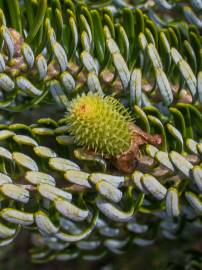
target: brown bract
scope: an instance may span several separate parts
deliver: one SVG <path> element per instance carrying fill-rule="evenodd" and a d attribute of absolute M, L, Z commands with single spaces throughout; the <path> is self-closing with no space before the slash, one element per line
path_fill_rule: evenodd
<path fill-rule="evenodd" d="M 132 173 L 135 168 L 140 157 L 140 152 L 139 147 L 144 144 L 149 143 L 155 145 L 159 145 L 162 143 L 162 139 L 161 135 L 152 135 L 145 132 L 141 129 L 135 125 L 131 125 L 130 127 L 133 131 L 133 137 L 129 149 L 120 155 L 119 155 L 115 157 L 110 157 L 107 159 L 111 160 L 116 167 L 118 169 L 125 173 Z"/>
<path fill-rule="evenodd" d="M 24 40 L 20 33 L 18 32 L 14 29 L 13 28 L 9 28 L 9 31 L 12 37 L 14 44 L 14 57 L 20 57 L 21 55 L 21 49 L 24 42 Z"/>
<path fill-rule="evenodd" d="M 14 29 L 10 28 L 8 29 L 11 35 L 14 45 L 14 54 L 11 62 L 8 56 L 4 55 L 4 59 L 6 64 L 6 71 L 9 73 L 14 74 L 15 77 L 17 75 L 21 72 L 19 71 L 23 71 L 25 64 L 23 56 L 21 52 L 21 49 L 24 41 L 23 37 Z M 7 51 L 6 50 L 6 45 L 4 45 L 3 52 Z"/>

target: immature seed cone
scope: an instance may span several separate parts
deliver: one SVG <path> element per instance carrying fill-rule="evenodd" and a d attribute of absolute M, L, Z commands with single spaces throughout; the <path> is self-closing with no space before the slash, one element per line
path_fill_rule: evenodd
<path fill-rule="evenodd" d="M 67 109 L 68 111 L 66 116 L 70 134 L 74 137 L 75 142 L 79 145 L 105 156 L 116 156 L 121 154 L 129 148 L 132 140 L 132 131 L 130 127 L 132 122 L 132 118 L 128 112 L 122 104 L 112 97 L 108 96 L 104 97 L 98 95 L 98 94 L 89 93 L 78 97 L 72 101 L 70 105 Z"/>

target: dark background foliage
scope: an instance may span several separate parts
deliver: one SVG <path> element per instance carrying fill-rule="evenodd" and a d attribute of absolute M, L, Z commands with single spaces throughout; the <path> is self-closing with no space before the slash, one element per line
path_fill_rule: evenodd
<path fill-rule="evenodd" d="M 201 236 L 200 234 L 192 235 L 189 240 L 182 239 L 174 240 L 168 240 L 158 241 L 154 246 L 148 247 L 142 247 L 134 246 L 124 254 L 115 256 L 111 254 L 105 257 L 103 261 L 88 262 L 81 259 L 66 261 L 64 262 L 54 261 L 44 264 L 31 264 L 29 256 L 27 256 L 30 241 L 28 233 L 24 233 L 19 236 L 17 241 L 11 246 L 6 248 L 0 249 L 0 270 L 19 270 L 17 269 L 30 270 L 78 270 L 88 269 L 111 270 L 128 270 L 132 269 L 147 270 L 197 270 L 202 269 L 198 264 L 201 256 L 202 244 L 200 240 Z"/>

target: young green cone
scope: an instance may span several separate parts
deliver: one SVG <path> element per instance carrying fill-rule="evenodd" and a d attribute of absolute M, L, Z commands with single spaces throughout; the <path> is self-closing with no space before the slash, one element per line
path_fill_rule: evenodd
<path fill-rule="evenodd" d="M 78 97 L 72 101 L 68 108 L 68 112 L 66 116 L 67 122 L 69 126 L 69 130 L 70 134 L 74 137 L 75 142 L 79 145 L 103 155 L 112 156 L 116 156 L 121 154 L 129 149 L 132 139 L 132 131 L 130 127 L 132 120 L 131 116 L 121 103 L 112 97 L 102 97 L 97 94 L 89 93 Z"/>

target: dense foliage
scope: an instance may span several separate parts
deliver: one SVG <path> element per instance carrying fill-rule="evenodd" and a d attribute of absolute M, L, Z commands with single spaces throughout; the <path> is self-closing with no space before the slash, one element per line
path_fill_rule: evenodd
<path fill-rule="evenodd" d="M 22 230 L 27 230 L 32 237 L 33 247 L 31 257 L 33 262 L 44 262 L 55 259 L 67 260 L 79 257 L 85 260 L 98 260 L 110 253 L 118 255 L 137 246 L 148 246 L 156 242 L 181 238 L 186 239 L 202 228 L 201 218 L 202 210 L 202 47 L 202 0 L 178 1 L 154 0 L 148 1 L 127 1 L 115 0 L 111 1 L 35 0 L 14 1 L 0 0 L 0 162 L 0 246 L 3 247 L 12 243 Z M 201 265 L 198 253 L 189 253 L 187 269 L 192 269 L 192 259 L 197 257 L 198 265 Z M 133 125 L 133 135 L 131 135 L 131 125 Z"/>

